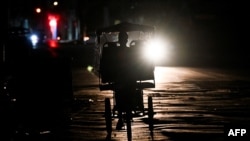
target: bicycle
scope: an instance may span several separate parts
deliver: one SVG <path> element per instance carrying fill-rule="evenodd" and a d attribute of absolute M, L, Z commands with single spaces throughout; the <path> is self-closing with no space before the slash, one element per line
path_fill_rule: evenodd
<path fill-rule="evenodd" d="M 141 49 L 143 49 L 143 44 L 150 36 L 154 32 L 154 28 L 150 26 L 140 25 L 128 23 L 122 23 L 120 24 L 100 29 L 97 30 L 97 44 L 98 46 L 96 50 L 97 52 L 96 60 L 100 60 L 94 65 L 98 67 L 94 70 L 98 70 L 99 76 L 99 87 L 101 91 L 108 90 L 113 90 L 113 104 L 111 102 L 111 98 L 105 98 L 105 116 L 107 135 L 107 139 L 111 139 L 112 130 L 112 119 L 117 117 L 125 121 L 126 125 L 127 137 L 129 141 L 133 140 L 132 139 L 132 125 L 133 117 L 138 115 L 143 116 L 147 115 L 148 117 L 149 128 L 150 132 L 153 132 L 154 125 L 153 124 L 154 115 L 153 102 L 153 97 L 148 95 L 147 104 L 147 108 L 144 107 L 143 89 L 148 88 L 155 88 L 154 68 L 154 64 L 151 60 L 145 63 L 145 57 L 139 54 L 143 52 Z M 125 49 L 120 46 L 119 42 L 116 41 L 118 33 L 122 31 L 129 32 L 129 35 L 138 34 L 134 32 L 143 32 L 144 37 L 139 37 L 130 41 L 129 45 L 129 49 Z M 125 62 L 120 60 L 121 54 L 125 54 Z"/>

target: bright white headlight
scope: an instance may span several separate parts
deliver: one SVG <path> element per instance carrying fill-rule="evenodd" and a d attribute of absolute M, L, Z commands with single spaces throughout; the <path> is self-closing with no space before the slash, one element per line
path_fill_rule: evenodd
<path fill-rule="evenodd" d="M 166 44 L 162 41 L 164 40 L 156 39 L 152 39 L 154 40 L 149 40 L 151 41 L 147 42 L 144 52 L 145 57 L 151 60 L 155 61 L 159 61 L 163 59 L 164 59 L 166 50 Z"/>
<path fill-rule="evenodd" d="M 30 36 L 30 39 L 32 43 L 33 47 L 35 47 L 38 42 L 39 39 L 37 35 L 33 34 Z"/>

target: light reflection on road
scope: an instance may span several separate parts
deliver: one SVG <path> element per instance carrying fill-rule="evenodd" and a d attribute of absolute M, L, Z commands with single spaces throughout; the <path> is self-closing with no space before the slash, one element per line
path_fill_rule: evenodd
<path fill-rule="evenodd" d="M 248 70 L 233 70 L 227 69 L 229 70 L 223 69 L 205 68 L 201 68 L 181 67 L 170 67 L 159 66 L 155 67 L 155 79 L 157 83 L 179 82 L 188 81 L 225 81 L 244 80 L 250 80 L 250 76 L 248 72 Z"/>
<path fill-rule="evenodd" d="M 155 130 L 160 130 L 165 134 L 172 136 L 173 135 L 181 135 L 185 133 L 192 134 L 202 134 L 211 135 L 212 138 L 220 140 L 221 134 L 222 134 L 224 125 L 230 123 L 242 123 L 249 122 L 250 120 L 249 116 L 245 118 L 245 114 L 249 109 L 249 99 L 246 94 L 250 92 L 250 84 L 249 82 L 250 78 L 247 72 L 242 73 L 242 69 L 241 71 L 217 69 L 181 67 L 155 67 L 155 73 L 156 89 L 145 90 L 145 95 L 152 95 L 154 100 L 154 109 L 156 112 L 155 118 L 157 121 L 155 125 Z M 243 102 L 238 102 L 239 98 Z M 236 95 L 238 99 L 234 99 Z M 234 116 L 233 120 L 231 116 Z"/>

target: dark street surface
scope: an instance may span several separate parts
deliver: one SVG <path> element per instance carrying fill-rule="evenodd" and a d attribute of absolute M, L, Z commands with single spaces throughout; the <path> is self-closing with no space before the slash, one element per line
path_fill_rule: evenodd
<path fill-rule="evenodd" d="M 249 106 L 250 100 L 249 96 L 250 88 L 249 75 L 242 76 L 233 71 L 229 71 L 217 69 L 205 68 L 171 67 L 156 67 L 155 73 L 156 75 L 156 88 L 144 90 L 144 97 L 145 107 L 147 104 L 147 96 L 153 96 L 154 109 L 156 113 L 155 118 L 153 135 L 150 134 L 147 123 L 147 117 L 136 117 L 132 124 L 133 140 L 167 140 L 171 141 L 192 140 L 202 140 L 217 141 L 226 140 L 223 133 L 227 126 L 237 128 L 245 127 L 250 128 Z M 73 113 L 71 128 L 72 140 L 104 140 L 106 135 L 105 128 L 105 124 L 103 115 L 104 109 L 104 98 L 113 96 L 111 91 L 100 91 L 98 87 L 98 77 L 82 68 L 73 70 L 74 96 L 86 102 L 84 107 Z M 113 126 L 112 140 L 126 140 L 126 131 L 116 131 L 115 126 L 118 119 L 113 119 Z"/>
<path fill-rule="evenodd" d="M 144 89 L 144 104 L 147 108 L 147 96 L 153 96 L 153 106 L 156 113 L 154 117 L 154 129 L 152 134 L 150 133 L 147 122 L 147 116 L 134 117 L 132 124 L 132 135 L 133 141 L 149 140 L 162 141 L 180 141 L 187 140 L 220 141 L 232 139 L 233 137 L 226 137 L 228 128 L 236 129 L 237 128 L 246 128 L 248 137 L 250 127 L 250 78 L 249 69 L 222 68 L 202 67 L 178 67 L 156 66 L 155 73 L 156 87 L 151 89 Z M 38 100 L 38 104 L 34 99 L 38 98 L 39 94 L 46 93 L 47 87 L 46 90 L 40 82 L 41 86 L 33 85 L 34 86 L 29 93 L 37 93 L 25 101 L 34 105 L 29 105 L 28 109 L 29 114 L 21 113 L 22 117 L 26 119 L 27 123 L 34 126 L 19 125 L 17 129 L 10 136 L 6 141 L 30 140 L 53 141 L 63 140 L 70 141 L 92 141 L 105 140 L 106 135 L 104 112 L 104 101 L 107 97 L 112 99 L 113 95 L 112 91 L 100 91 L 98 75 L 86 69 L 92 62 L 91 58 L 93 51 L 88 48 L 82 49 L 77 48 L 68 50 L 72 57 L 72 78 L 73 100 L 65 105 L 59 102 L 61 97 L 59 93 L 67 91 L 61 84 L 55 85 L 54 84 L 64 80 L 62 75 L 54 76 L 50 76 L 59 80 L 53 81 L 47 80 L 49 86 L 57 86 L 64 90 L 58 92 L 54 89 L 43 98 L 53 98 L 49 100 Z M 126 130 L 115 130 L 117 120 L 115 117 L 112 122 L 113 130 L 110 140 L 127 140 Z M 11 115 L 7 121 L 10 121 L 10 125 L 6 125 L 6 127 L 13 126 L 15 119 L 21 119 L 15 115 Z M 42 72 L 37 67 L 37 73 L 30 73 L 35 76 Z M 234 137 L 239 141 L 245 139 L 244 137 Z M 54 108 L 63 109 L 63 112 L 59 112 Z M 27 119 L 35 118 L 30 123 Z M 42 76 L 38 75 L 41 79 L 45 79 Z M 51 72 L 46 69 L 42 69 L 45 71 Z M 60 68 L 55 70 L 60 72 Z M 41 109 L 32 109 L 37 107 Z M 51 97 L 49 94 L 53 95 L 57 94 Z M 44 107 L 40 105 L 48 105 Z M 3 124 L 6 121 L 2 120 Z"/>

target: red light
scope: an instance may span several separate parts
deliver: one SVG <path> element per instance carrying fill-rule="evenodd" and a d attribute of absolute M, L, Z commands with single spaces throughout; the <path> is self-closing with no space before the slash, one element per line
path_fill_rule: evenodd
<path fill-rule="evenodd" d="M 58 19 L 59 21 L 59 16 L 55 14 L 50 14 L 48 15 L 49 25 L 52 26 L 56 26 L 57 24 Z"/>
<path fill-rule="evenodd" d="M 49 15 L 48 18 L 50 27 L 56 27 L 57 25 L 58 16 L 54 15 Z"/>
<path fill-rule="evenodd" d="M 51 34 L 51 39 L 56 40 L 57 36 L 57 23 L 59 19 L 59 16 L 55 14 L 49 14 L 48 17 L 49 26 Z"/>
<path fill-rule="evenodd" d="M 56 19 L 51 19 L 49 22 L 50 27 L 51 26 L 55 26 L 54 27 L 58 24 L 57 23 Z"/>
<path fill-rule="evenodd" d="M 48 43 L 50 48 L 57 48 L 58 46 L 58 42 L 55 40 L 49 40 Z"/>

